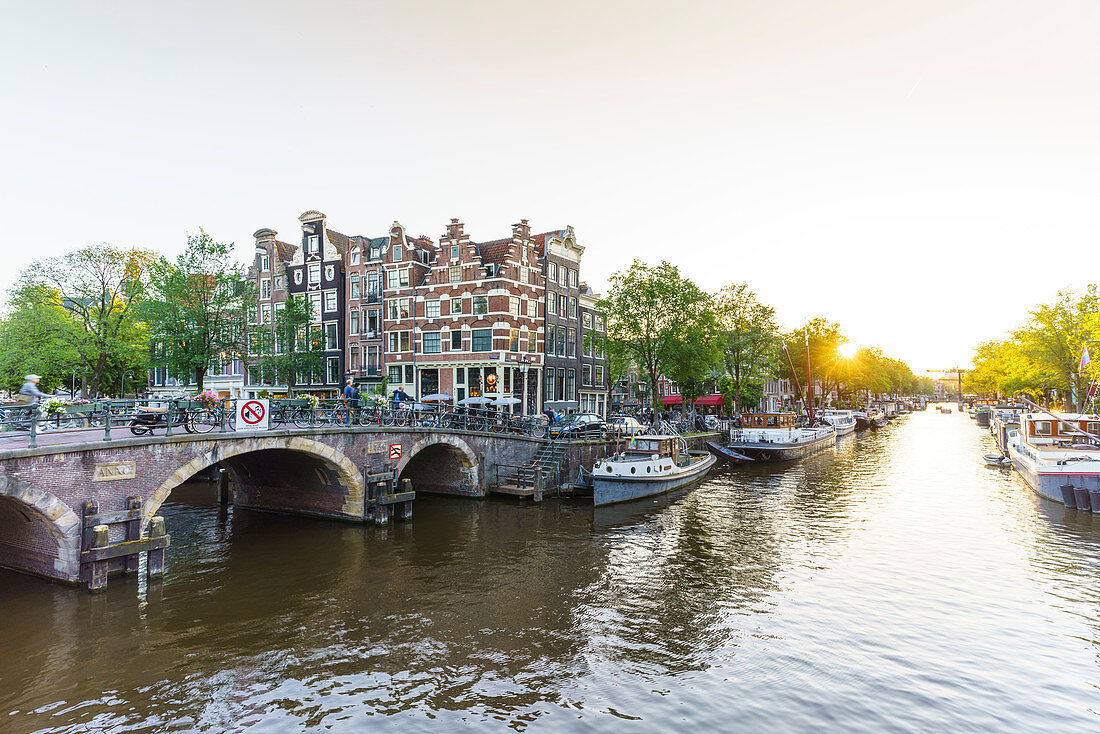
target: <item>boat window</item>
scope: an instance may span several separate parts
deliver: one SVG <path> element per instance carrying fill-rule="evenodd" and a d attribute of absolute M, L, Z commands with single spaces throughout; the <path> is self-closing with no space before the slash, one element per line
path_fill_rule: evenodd
<path fill-rule="evenodd" d="M 770 427 L 774 427 L 778 426 L 778 416 L 767 416 L 767 425 Z"/>
<path fill-rule="evenodd" d="M 1040 436 L 1048 436 L 1052 435 L 1052 421 L 1035 421 L 1033 424 L 1033 435 Z"/>
<path fill-rule="evenodd" d="M 1086 432 L 1087 432 L 1094 436 L 1100 436 L 1100 422 L 1088 421 L 1086 424 Z"/>

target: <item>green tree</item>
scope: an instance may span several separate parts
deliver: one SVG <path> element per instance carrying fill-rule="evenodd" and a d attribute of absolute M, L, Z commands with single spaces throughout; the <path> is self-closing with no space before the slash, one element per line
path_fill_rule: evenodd
<path fill-rule="evenodd" d="M 0 386 L 9 391 L 19 389 L 26 374 L 35 373 L 42 377 L 40 389 L 50 392 L 60 384 L 70 385 L 74 369 L 80 375 L 80 356 L 74 345 L 78 343 L 81 332 L 79 325 L 62 305 L 58 293 L 41 284 L 23 281 L 11 290 L 9 303 L 10 313 L 0 321 Z"/>
<path fill-rule="evenodd" d="M 85 377 L 85 394 L 99 394 L 113 384 L 113 376 L 132 369 L 136 376 L 146 365 L 141 355 L 145 353 L 145 331 L 138 308 L 144 295 L 149 267 L 155 256 L 147 251 L 135 249 L 123 250 L 102 244 L 79 249 L 66 255 L 36 263 L 23 274 L 17 287 L 29 295 L 39 295 L 60 304 L 76 323 L 78 328 L 56 333 L 76 352 L 80 371 Z M 44 287 L 36 291 L 33 286 Z"/>
<path fill-rule="evenodd" d="M 657 411 L 657 381 L 662 374 L 668 374 L 673 360 L 682 360 L 690 345 L 684 345 L 698 322 L 708 310 L 708 296 L 690 280 L 682 276 L 676 266 L 664 261 L 654 267 L 635 259 L 631 267 L 612 275 L 608 295 L 598 303 L 598 310 L 607 316 L 607 353 L 620 363 L 630 361 L 640 369 L 649 383 L 649 394 L 653 408 Z"/>
<path fill-rule="evenodd" d="M 730 284 L 719 291 L 714 300 L 716 317 L 721 333 L 722 364 L 731 379 L 730 388 L 733 392 L 733 408 L 738 411 L 745 404 L 751 384 L 754 391 L 762 387 L 763 381 L 776 375 L 778 367 L 778 327 L 774 308 L 759 302 L 745 282 Z M 759 397 L 750 403 L 754 405 L 759 402 Z"/>
<path fill-rule="evenodd" d="M 664 356 L 664 375 L 678 385 L 685 409 L 690 409 L 704 390 L 707 383 L 722 363 L 721 345 L 718 325 L 712 308 L 705 302 L 701 302 L 696 313 L 686 315 L 679 338 L 670 342 Z"/>
<path fill-rule="evenodd" d="M 323 330 L 309 326 L 315 317 L 311 303 L 306 296 L 289 296 L 282 309 L 276 310 L 273 325 L 269 328 L 263 325 L 257 327 L 254 333 L 258 354 L 255 363 L 262 371 L 263 379 L 270 380 L 272 384 L 287 384 L 289 396 L 293 396 L 299 375 L 322 374 L 325 339 Z"/>
<path fill-rule="evenodd" d="M 149 324 L 154 360 L 165 365 L 171 374 L 182 379 L 194 379 L 199 391 L 203 389 L 204 379 L 215 356 L 221 353 L 244 354 L 246 350 L 248 312 L 254 303 L 254 288 L 244 279 L 243 269 L 231 261 L 233 244 L 218 243 L 201 229 L 199 235 L 188 237 L 187 247 L 174 264 L 161 257 L 150 270 L 149 295 L 144 304 L 143 312 Z"/>
<path fill-rule="evenodd" d="M 802 329 L 793 330 L 782 336 L 787 354 L 780 363 L 780 373 L 785 377 L 792 379 L 806 391 L 808 385 L 807 378 L 807 340 L 808 338 L 810 365 L 815 381 L 820 381 L 825 392 L 837 387 L 847 370 L 842 364 L 838 349 L 849 340 L 844 336 L 839 324 L 820 318 L 814 318 Z M 815 404 L 824 396 L 815 394 Z"/>
<path fill-rule="evenodd" d="M 1095 284 L 1090 284 L 1083 293 L 1067 290 L 1060 291 L 1055 303 L 1042 305 L 1032 310 L 1026 323 L 1012 334 L 1014 340 L 1019 346 L 1022 358 L 1033 365 L 1040 384 L 1045 391 L 1056 389 L 1061 392 L 1067 407 L 1080 409 L 1085 403 L 1087 392 L 1087 378 L 1079 372 L 1079 361 L 1084 347 L 1097 333 L 1097 315 L 1100 310 L 1100 295 Z M 1072 404 L 1076 395 L 1076 407 Z"/>

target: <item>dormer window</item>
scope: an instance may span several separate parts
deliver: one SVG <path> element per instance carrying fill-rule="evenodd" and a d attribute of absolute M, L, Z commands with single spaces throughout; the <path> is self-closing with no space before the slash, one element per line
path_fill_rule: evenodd
<path fill-rule="evenodd" d="M 485 266 L 486 273 L 486 277 L 491 278 L 496 276 L 498 272 L 498 265 L 494 263 L 491 263 Z"/>
<path fill-rule="evenodd" d="M 350 253 L 350 265 L 356 265 L 360 264 L 360 260 L 361 252 L 359 247 L 353 247 Z"/>
<path fill-rule="evenodd" d="M 370 260 L 381 260 L 381 245 L 372 245 L 370 249 Z"/>
<path fill-rule="evenodd" d="M 397 262 L 402 260 L 402 247 L 399 243 L 392 246 L 392 261 Z"/>

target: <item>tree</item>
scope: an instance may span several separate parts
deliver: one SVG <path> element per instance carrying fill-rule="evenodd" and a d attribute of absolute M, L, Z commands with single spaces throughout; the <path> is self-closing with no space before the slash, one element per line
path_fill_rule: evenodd
<path fill-rule="evenodd" d="M 713 309 L 704 303 L 699 306 L 699 312 L 685 319 L 679 338 L 670 342 L 664 356 L 664 376 L 672 380 L 678 385 L 685 410 L 689 409 L 695 404 L 695 400 L 703 393 L 706 382 L 720 366 L 722 357 L 719 330 Z"/>
<path fill-rule="evenodd" d="M 170 373 L 182 379 L 194 378 L 199 390 L 203 389 L 205 376 L 214 357 L 220 353 L 244 353 L 247 348 L 247 316 L 255 298 L 252 287 L 243 277 L 243 269 L 231 262 L 232 244 L 218 243 L 201 229 L 199 235 L 188 237 L 187 247 L 174 264 L 161 257 L 150 270 L 149 295 L 144 304 L 143 312 L 149 323 L 154 358 L 165 365 Z"/>
<path fill-rule="evenodd" d="M 1022 358 L 1032 364 L 1042 386 L 1047 390 L 1056 389 L 1063 393 L 1067 407 L 1073 404 L 1076 396 L 1076 408 L 1080 409 L 1087 396 L 1087 380 L 1079 371 L 1079 361 L 1084 347 L 1097 332 L 1097 315 L 1100 310 L 1100 295 L 1095 284 L 1090 284 L 1084 292 L 1079 294 L 1071 290 L 1062 290 L 1053 304 L 1044 304 L 1031 311 L 1028 321 L 1011 336 L 1019 346 Z"/>
<path fill-rule="evenodd" d="M 105 379 L 130 369 L 140 369 L 144 363 L 139 355 L 144 353 L 145 331 L 137 308 L 144 294 L 149 267 L 155 256 L 149 252 L 137 249 L 123 250 L 103 244 L 80 249 L 66 255 L 37 263 L 24 273 L 17 288 L 29 297 L 38 296 L 61 305 L 79 328 L 57 332 L 55 337 L 66 340 L 67 346 L 75 350 L 80 370 L 85 376 L 85 394 L 100 394 Z"/>
<path fill-rule="evenodd" d="M 323 368 L 323 356 L 325 349 L 325 339 L 323 331 L 310 326 L 315 317 L 311 303 L 306 296 L 288 296 L 283 308 L 276 310 L 272 328 L 260 326 L 256 329 L 254 341 L 258 342 L 259 357 L 256 361 L 266 379 L 270 379 L 272 384 L 287 384 L 288 395 L 292 397 L 299 375 L 318 374 Z"/>
<path fill-rule="evenodd" d="M 838 348 L 848 341 L 841 330 L 840 325 L 822 318 L 815 318 L 810 320 L 805 328 L 793 330 L 782 337 L 788 356 L 784 356 L 780 364 L 780 374 L 793 380 L 806 391 L 807 385 L 807 338 L 809 345 L 810 365 L 815 381 L 820 381 L 826 395 L 831 388 L 837 388 L 846 369 L 841 363 Z"/>
<path fill-rule="evenodd" d="M 754 393 L 766 379 L 775 375 L 777 368 L 778 327 L 774 308 L 760 303 L 745 282 L 730 284 L 719 291 L 714 300 L 716 317 L 721 333 L 722 362 L 731 380 L 730 387 L 733 392 L 733 408 L 738 411 L 746 402 L 750 384 Z"/>
<path fill-rule="evenodd" d="M 636 259 L 630 269 L 612 274 L 608 295 L 597 304 L 597 309 L 607 316 L 607 352 L 618 364 L 628 360 L 637 366 L 646 376 L 653 408 L 658 409 L 657 379 L 667 372 L 673 359 L 683 359 L 687 348 L 682 346 L 708 308 L 708 296 L 691 281 L 681 275 L 677 267 L 664 261 L 653 267 Z"/>
<path fill-rule="evenodd" d="M 80 356 L 74 345 L 78 343 L 81 333 L 79 325 L 62 305 L 58 292 L 38 283 L 29 283 L 24 280 L 10 291 L 10 306 L 12 310 L 0 323 L 0 386 L 10 391 L 18 390 L 28 373 L 41 374 L 40 388 L 50 392 L 60 384 L 69 384 L 73 369 L 80 371 Z"/>

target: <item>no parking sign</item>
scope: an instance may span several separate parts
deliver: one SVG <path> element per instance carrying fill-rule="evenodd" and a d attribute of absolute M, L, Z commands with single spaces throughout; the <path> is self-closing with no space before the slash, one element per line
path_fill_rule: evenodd
<path fill-rule="evenodd" d="M 270 425 L 269 399 L 249 399 L 238 402 L 236 421 L 236 430 L 267 430 Z"/>

